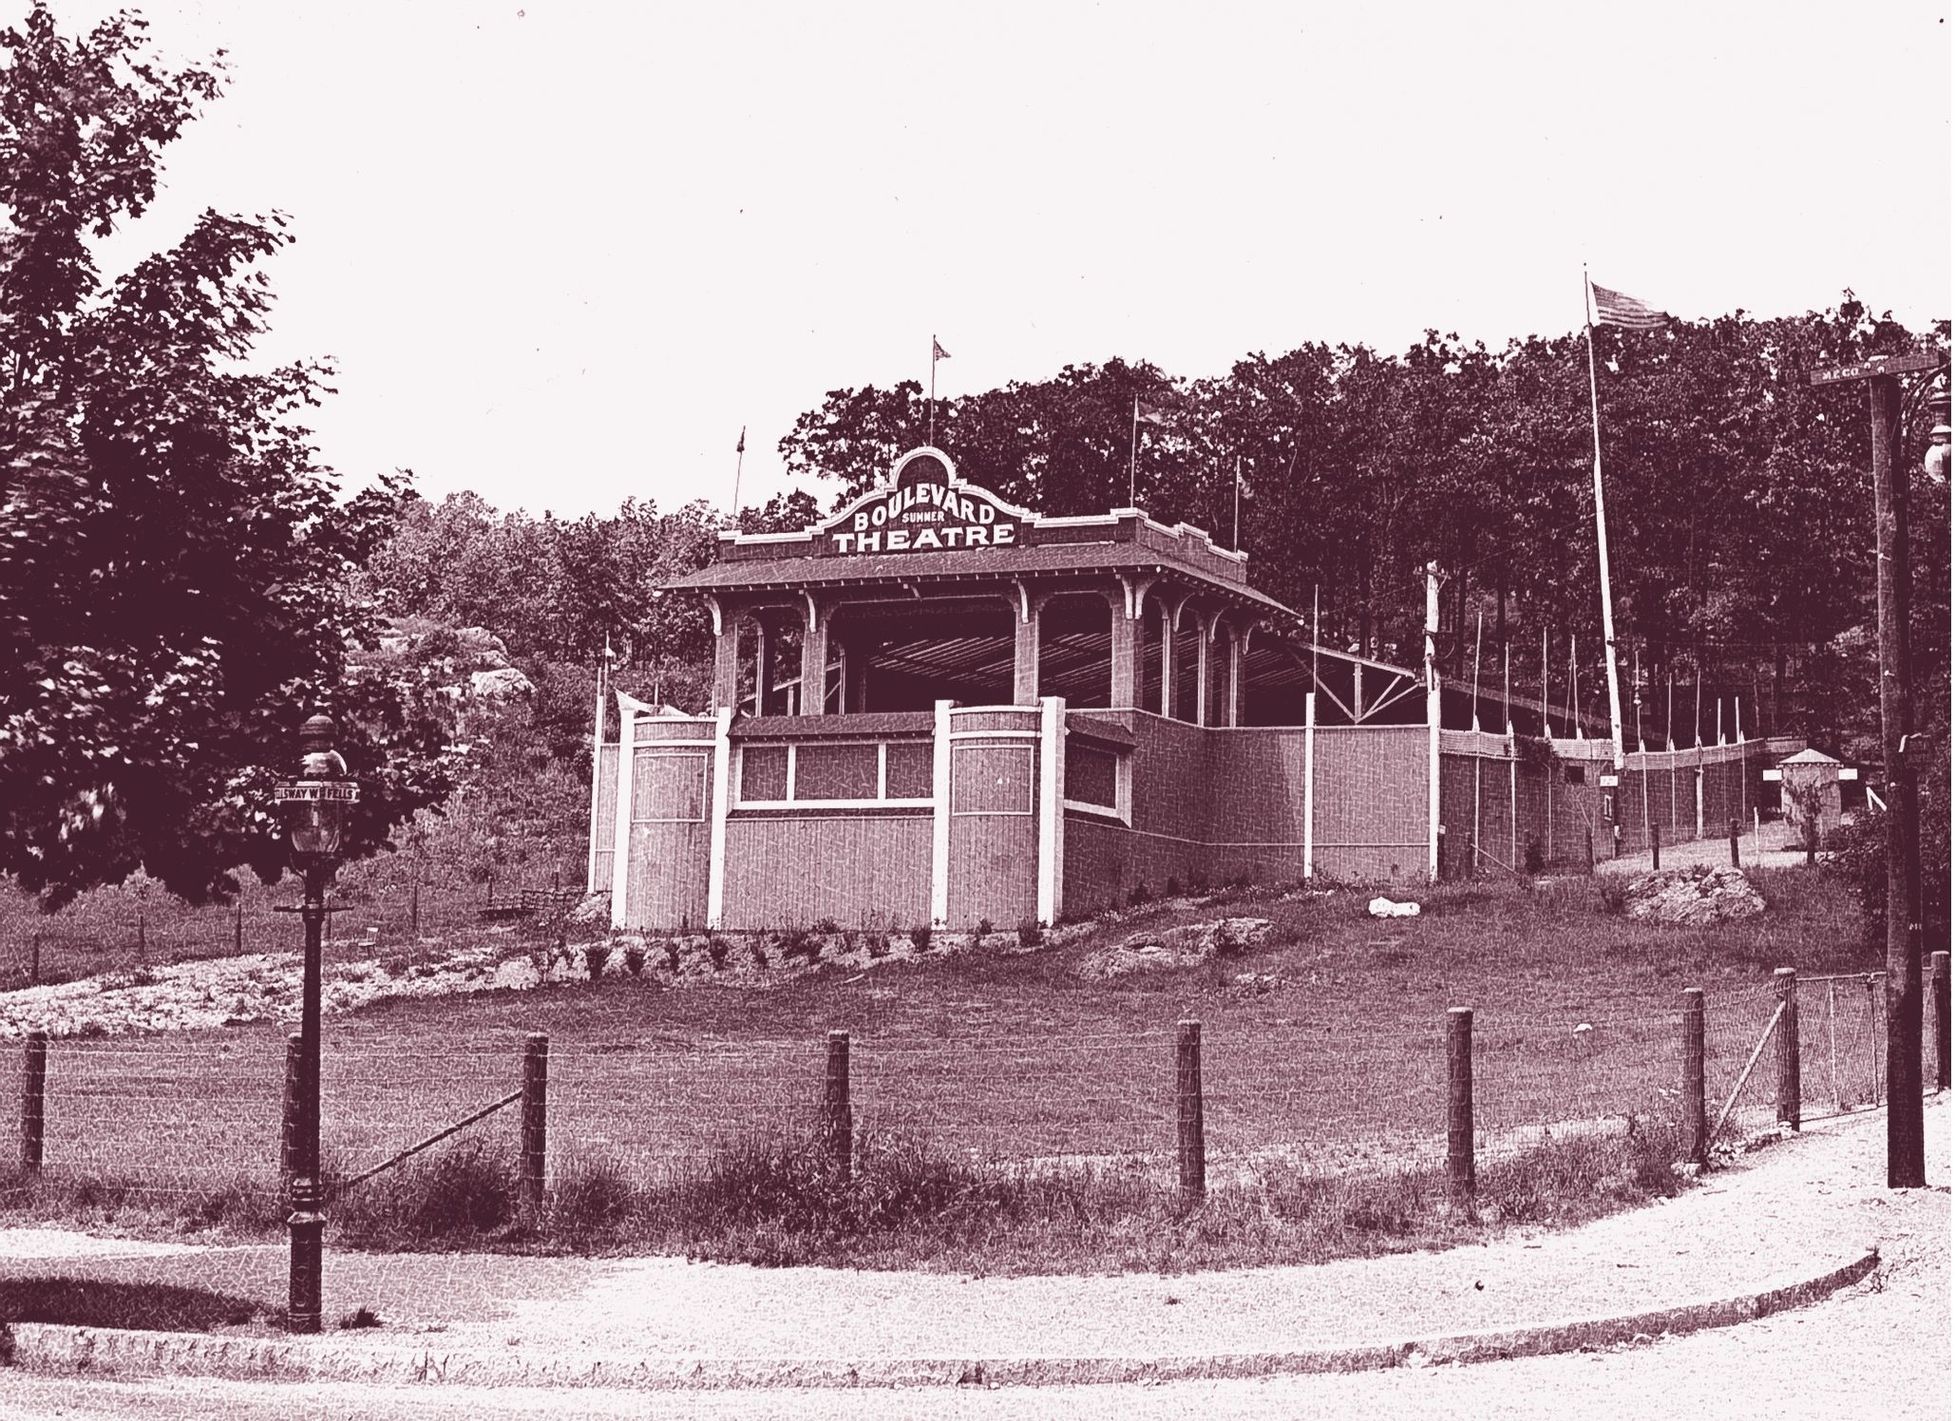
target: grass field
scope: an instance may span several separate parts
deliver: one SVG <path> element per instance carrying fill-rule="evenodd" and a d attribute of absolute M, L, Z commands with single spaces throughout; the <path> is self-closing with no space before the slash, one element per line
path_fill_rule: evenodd
<path fill-rule="evenodd" d="M 1445 1128 L 1445 1011 L 1473 1007 L 1476 1125 L 1483 1155 L 1540 1172 L 1541 1125 L 1558 1123 L 1558 1145 L 1672 1123 L 1679 1075 L 1679 988 L 1702 986 L 1709 1000 L 1709 1092 L 1716 1111 L 1771 1012 L 1771 968 L 1838 974 L 1873 967 L 1846 884 L 1805 869 L 1756 873 L 1770 913 L 1747 925 L 1663 929 L 1617 918 L 1594 880 L 1454 885 L 1428 893 L 1418 919 L 1371 921 L 1358 891 L 1258 895 L 1130 910 L 1065 945 L 1019 954 L 975 952 L 859 971 L 824 969 L 766 987 L 664 987 L 630 976 L 529 991 L 384 1003 L 325 1023 L 325 1144 L 333 1169 L 347 1176 L 515 1088 L 527 1032 L 549 1035 L 549 1139 L 552 1188 L 632 1190 L 634 1217 L 666 1220 L 636 1240 L 685 1244 L 673 1204 L 732 1159 L 777 1159 L 738 1190 L 773 1191 L 820 1095 L 825 1033 L 852 1033 L 852 1098 L 864 1139 L 884 1141 L 967 1219 L 954 1258 L 983 1257 L 997 1209 L 1038 1220 L 1020 1239 L 1050 1236 L 1055 1209 L 1078 1246 L 1054 1256 L 1156 1259 L 1159 1229 L 1172 1162 L 1174 1022 L 1199 1018 L 1210 1177 L 1220 1192 L 1177 1256 L 1182 1261 L 1264 1261 L 1376 1246 L 1377 1229 L 1323 1231 L 1325 1191 L 1368 1178 L 1373 1193 L 1330 1214 L 1457 1226 L 1432 1205 Z M 55 1042 L 50 1054 L 46 1183 L 0 1193 L 14 1219 L 45 1211 L 136 1226 L 274 1229 L 284 1034 L 261 1027 Z M 1804 1007 L 1808 1115 L 1872 1100 L 1879 1058 L 1873 992 L 1850 978 Z M 1268 916 L 1275 927 L 1266 948 L 1191 968 L 1087 982 L 1078 960 L 1127 933 L 1224 915 Z M 705 1251 L 782 1262 L 836 1257 L 748 1221 Z M 460 1148 L 506 1162 L 517 1124 L 511 1109 L 469 1131 Z M 926 1229 L 934 1244 L 847 1251 L 849 1261 L 929 1260 L 945 1238 Z M 1741 1124 L 1769 1124 L 1769 1068 L 1739 1102 Z M 1604 1150 L 1583 1167 L 1646 1178 L 1648 1159 Z M 994 1197 L 1000 1160 L 1016 1182 L 1047 1175 L 1053 1190 Z M 1273 1251 L 1256 1220 L 1316 1219 Z M 18 1053 L 0 1057 L 0 1099 L 18 1090 Z M 1035 1268 L 1039 1247 L 1021 1247 L 1006 1265 Z M 436 1174 L 457 1151 L 446 1144 L 426 1157 Z M 1540 1198 L 1542 1184 L 1520 1181 L 1514 1198 Z M 816 1235 L 842 1227 L 817 1209 Z M 348 1219 L 380 1207 L 348 1199 Z M 1064 1189 L 1091 1180 L 1086 1202 Z"/>

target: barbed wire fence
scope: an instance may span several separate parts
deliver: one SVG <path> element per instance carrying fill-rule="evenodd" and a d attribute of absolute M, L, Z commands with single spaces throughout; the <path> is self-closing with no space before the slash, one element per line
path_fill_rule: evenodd
<path fill-rule="evenodd" d="M 841 1037 L 845 1141 L 900 1135 L 980 1168 L 1096 1171 L 1186 1190 L 1192 1081 L 1195 1152 L 1204 1181 L 1225 1189 L 1275 1180 L 1438 1170 L 1513 1157 L 1550 1141 L 1676 1129 L 1678 1159 L 1689 1154 L 1686 1013 L 1678 1009 L 1600 1014 L 1573 1027 L 1517 1011 L 1451 1012 L 1427 1033 L 1392 1034 L 1338 1021 L 1234 1028 L 1230 1021 L 1083 1034 L 990 1030 L 977 1021 L 946 1037 L 860 1029 Z M 580 1162 L 604 1161 L 643 1185 L 674 1182 L 742 1140 L 834 1134 L 835 1038 L 824 1032 L 746 1040 L 696 1040 L 648 1031 L 609 1041 L 555 1045 L 510 1026 L 452 1042 L 327 1034 L 323 1059 L 323 1135 L 330 1176 L 342 1181 L 377 1172 L 418 1142 L 488 1141 L 536 1152 L 543 1182 Z M 291 1077 L 286 1028 L 266 1023 L 212 1034 L 31 1038 L 0 1047 L 0 1100 L 18 1103 L 21 1169 L 0 1177 L 0 1202 L 58 1178 L 108 1209 L 125 1201 L 215 1214 L 248 1195 L 263 1220 L 275 1220 Z M 1870 1108 L 1886 1098 L 1881 974 L 1780 977 L 1771 986 L 1721 991 L 1704 999 L 1701 1110 L 1713 1149 L 1777 1127 Z M 1945 1037 L 1946 955 L 1938 955 L 1924 1034 L 1923 1081 L 1934 1087 Z"/>

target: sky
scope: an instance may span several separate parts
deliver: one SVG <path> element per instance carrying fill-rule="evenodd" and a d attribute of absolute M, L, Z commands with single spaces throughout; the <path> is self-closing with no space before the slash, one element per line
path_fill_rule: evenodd
<path fill-rule="evenodd" d="M 441 0 L 153 0 L 140 6 L 160 53 L 182 62 L 228 51 L 228 92 L 170 148 L 160 201 L 103 248 L 107 273 L 177 239 L 202 209 L 289 213 L 297 241 L 268 268 L 278 298 L 263 358 L 332 357 L 338 393 L 313 417 L 322 459 L 352 488 L 401 467 L 430 498 L 471 489 L 499 508 L 576 517 L 634 499 L 731 505 L 739 434 L 747 430 L 741 502 L 758 503 L 784 486 L 777 441 L 831 389 L 929 378 L 930 340 L 942 342 L 938 392 L 948 398 L 1119 356 L 1187 377 L 1223 374 L 1243 354 L 1342 341 L 1401 351 L 1430 327 L 1488 343 L 1580 326 L 1583 274 L 1684 317 L 1793 314 L 1830 305 L 1846 287 L 1919 330 L 1950 309 L 1950 43 L 1947 3 L 1439 4 L 623 4 Z M 76 30 L 114 6 L 55 0 L 57 19 Z"/>

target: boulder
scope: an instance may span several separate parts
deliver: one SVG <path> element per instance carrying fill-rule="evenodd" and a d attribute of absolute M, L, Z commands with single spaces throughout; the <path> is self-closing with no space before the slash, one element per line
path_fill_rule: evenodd
<path fill-rule="evenodd" d="M 1092 980 L 1106 980 L 1148 970 L 1168 970 L 1197 966 L 1217 956 L 1235 956 L 1266 944 L 1273 926 L 1269 919 L 1242 917 L 1139 932 L 1101 951 L 1088 954 L 1076 968 L 1078 975 Z"/>
<path fill-rule="evenodd" d="M 469 695 L 475 699 L 498 700 L 517 699 L 534 695 L 534 685 L 524 673 L 512 666 L 495 669 L 474 671 L 469 677 Z"/>
<path fill-rule="evenodd" d="M 1727 866 L 1699 866 L 1635 875 L 1624 888 L 1623 911 L 1628 918 L 1677 925 L 1698 925 L 1755 918 L 1765 913 L 1765 902 L 1741 870 Z"/>

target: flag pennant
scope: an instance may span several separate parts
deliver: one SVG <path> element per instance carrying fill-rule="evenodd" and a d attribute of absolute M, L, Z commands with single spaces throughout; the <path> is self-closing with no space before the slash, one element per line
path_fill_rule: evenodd
<path fill-rule="evenodd" d="M 932 341 L 933 345 L 932 361 L 951 358 L 950 354 L 933 335 Z"/>
<path fill-rule="evenodd" d="M 1253 498 L 1253 491 L 1246 477 L 1238 464 L 1236 475 L 1236 491 L 1239 497 L 1244 500 L 1249 500 Z"/>
<path fill-rule="evenodd" d="M 736 453 L 744 454 L 745 445 L 746 427 L 743 425 L 736 447 Z"/>
<path fill-rule="evenodd" d="M 1167 412 L 1164 407 L 1137 400 L 1135 418 L 1140 423 L 1164 427 L 1168 424 Z"/>
<path fill-rule="evenodd" d="M 1670 319 L 1666 313 L 1651 307 L 1637 298 L 1591 283 L 1597 322 L 1615 324 L 1629 328 L 1646 330 L 1661 328 Z"/>

